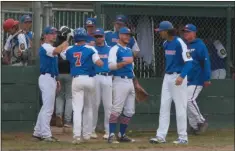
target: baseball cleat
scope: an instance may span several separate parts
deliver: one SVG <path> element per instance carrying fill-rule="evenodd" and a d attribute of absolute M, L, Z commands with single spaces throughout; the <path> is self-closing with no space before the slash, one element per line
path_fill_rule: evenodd
<path fill-rule="evenodd" d="M 130 138 L 125 134 L 123 136 L 119 137 L 119 142 L 135 142 L 135 140 Z"/>
<path fill-rule="evenodd" d="M 112 144 L 116 144 L 119 143 L 116 139 L 115 135 L 114 134 L 110 134 L 109 138 L 108 139 L 108 143 Z"/>
<path fill-rule="evenodd" d="M 77 137 L 73 139 L 72 144 L 80 144 L 81 142 L 81 141 L 80 137 Z"/>
<path fill-rule="evenodd" d="M 148 141 L 152 144 L 160 144 L 165 143 L 167 142 L 163 139 L 159 137 L 155 137 L 153 138 L 152 138 Z"/>
<path fill-rule="evenodd" d="M 32 139 L 36 141 L 41 141 L 43 139 L 39 136 L 32 135 Z"/>
<path fill-rule="evenodd" d="M 98 137 L 96 133 L 94 131 L 91 135 L 92 140 L 93 139 L 97 139 Z"/>
<path fill-rule="evenodd" d="M 208 126 L 208 122 L 205 121 L 204 123 L 200 123 L 198 124 L 199 130 L 202 134 L 203 133 L 207 130 Z"/>
<path fill-rule="evenodd" d="M 186 140 L 180 139 L 176 139 L 178 140 L 172 142 L 175 144 L 188 144 L 188 141 Z"/>
<path fill-rule="evenodd" d="M 107 140 L 109 138 L 109 134 L 104 134 L 103 139 Z"/>
<path fill-rule="evenodd" d="M 60 141 L 56 138 L 52 136 L 53 137 L 43 138 L 42 141 L 49 142 L 58 142 Z"/>

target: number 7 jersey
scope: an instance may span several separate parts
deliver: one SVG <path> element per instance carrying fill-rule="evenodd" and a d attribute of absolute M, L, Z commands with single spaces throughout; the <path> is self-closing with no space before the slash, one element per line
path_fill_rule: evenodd
<path fill-rule="evenodd" d="M 76 46 L 78 45 L 74 45 L 72 46 L 71 46 L 65 51 L 61 53 L 61 57 L 64 59 L 68 60 L 70 63 L 70 73 L 72 76 L 83 75 L 89 75 L 91 76 L 94 69 L 93 67 L 95 62 L 100 59 L 99 58 L 97 51 L 94 47 L 88 45 L 84 45 Z"/>

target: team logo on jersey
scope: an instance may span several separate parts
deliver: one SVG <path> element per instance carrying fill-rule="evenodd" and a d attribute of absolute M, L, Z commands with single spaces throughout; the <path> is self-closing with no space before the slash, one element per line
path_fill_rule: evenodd
<path fill-rule="evenodd" d="M 101 55 L 100 53 L 99 57 L 102 58 L 108 58 L 108 55 L 107 54 Z"/>
<path fill-rule="evenodd" d="M 225 49 L 221 49 L 220 51 L 221 55 L 226 55 L 226 53 Z"/>
<path fill-rule="evenodd" d="M 117 42 L 118 40 L 119 39 L 113 38 L 112 37 L 112 42 Z"/>
<path fill-rule="evenodd" d="M 189 49 L 188 48 L 189 52 L 192 52 L 196 50 L 194 49 Z"/>
<path fill-rule="evenodd" d="M 176 53 L 176 51 L 174 50 L 167 50 L 164 52 L 168 55 L 175 55 Z"/>
<path fill-rule="evenodd" d="M 22 44 L 20 44 L 20 48 L 21 50 L 25 50 L 25 46 L 22 42 Z"/>
<path fill-rule="evenodd" d="M 190 52 L 186 52 L 186 55 L 188 59 L 192 57 L 191 56 Z"/>

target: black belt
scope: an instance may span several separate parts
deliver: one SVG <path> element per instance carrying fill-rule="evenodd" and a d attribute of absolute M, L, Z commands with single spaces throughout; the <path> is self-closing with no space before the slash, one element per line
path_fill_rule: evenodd
<path fill-rule="evenodd" d="M 182 72 L 167 72 L 166 74 L 172 75 L 173 74 L 180 74 Z"/>
<path fill-rule="evenodd" d="M 40 73 L 43 75 L 48 74 L 50 74 L 52 78 L 56 78 L 56 76 L 50 73 L 42 72 L 44 73 Z"/>
<path fill-rule="evenodd" d="M 91 75 L 77 75 L 72 77 L 75 78 L 80 76 L 84 76 L 95 77 Z"/>
<path fill-rule="evenodd" d="M 123 76 L 118 76 L 124 79 L 133 79 L 133 77 Z"/>
<path fill-rule="evenodd" d="M 113 74 L 109 73 L 101 72 L 96 74 L 106 76 L 111 76 Z"/>

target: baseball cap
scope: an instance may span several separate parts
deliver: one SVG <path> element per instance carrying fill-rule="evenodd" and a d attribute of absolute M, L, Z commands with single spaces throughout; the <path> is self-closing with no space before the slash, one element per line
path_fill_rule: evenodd
<path fill-rule="evenodd" d="M 123 15 L 117 15 L 115 21 L 117 23 L 122 23 L 126 24 L 127 22 L 127 17 Z"/>
<path fill-rule="evenodd" d="M 155 29 L 156 32 L 164 31 L 167 30 L 174 29 L 174 28 L 171 22 L 167 21 L 163 21 L 159 24 L 159 28 Z"/>
<path fill-rule="evenodd" d="M 44 28 L 44 35 L 51 34 L 56 34 L 57 33 L 57 29 L 56 28 L 51 26 L 46 26 L 48 27 Z"/>
<path fill-rule="evenodd" d="M 76 42 L 86 40 L 87 37 L 87 33 L 85 29 L 83 28 L 78 28 L 74 30 L 74 41 Z"/>
<path fill-rule="evenodd" d="M 119 34 L 128 34 L 132 35 L 132 33 L 130 29 L 126 27 L 122 27 L 121 29 L 120 27 Z"/>
<path fill-rule="evenodd" d="M 96 24 L 96 18 L 87 18 L 86 22 L 86 26 L 95 26 Z"/>
<path fill-rule="evenodd" d="M 198 31 L 197 30 L 196 26 L 192 24 L 188 24 L 184 27 L 183 31 L 194 32 Z"/>
<path fill-rule="evenodd" d="M 23 15 L 22 17 L 21 15 L 20 22 L 20 23 L 31 22 L 32 22 L 32 18 L 28 15 Z"/>
<path fill-rule="evenodd" d="M 103 37 L 104 33 L 104 29 L 102 28 L 98 28 L 94 31 L 94 35 L 102 35 Z"/>
<path fill-rule="evenodd" d="M 10 29 L 19 23 L 20 22 L 11 18 L 10 18 L 6 20 L 5 20 L 3 24 L 3 28 L 5 32 L 6 31 Z"/>

